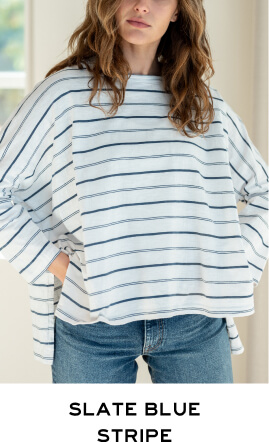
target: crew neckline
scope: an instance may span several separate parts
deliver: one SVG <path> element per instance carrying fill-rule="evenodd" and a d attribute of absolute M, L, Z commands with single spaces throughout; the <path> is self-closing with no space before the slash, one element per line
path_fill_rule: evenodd
<path fill-rule="evenodd" d="M 152 80 L 153 79 L 162 80 L 162 76 L 156 75 L 151 75 L 135 74 L 131 74 L 129 78 L 140 79 L 148 79 Z"/>

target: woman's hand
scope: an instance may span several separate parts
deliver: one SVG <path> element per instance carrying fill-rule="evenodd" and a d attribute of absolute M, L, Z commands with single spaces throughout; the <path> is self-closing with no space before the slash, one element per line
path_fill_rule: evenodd
<path fill-rule="evenodd" d="M 69 256 L 64 253 L 65 252 L 60 252 L 59 254 L 51 264 L 48 268 L 48 270 L 52 273 L 63 283 L 64 283 L 65 278 L 68 266 L 70 261 Z"/>

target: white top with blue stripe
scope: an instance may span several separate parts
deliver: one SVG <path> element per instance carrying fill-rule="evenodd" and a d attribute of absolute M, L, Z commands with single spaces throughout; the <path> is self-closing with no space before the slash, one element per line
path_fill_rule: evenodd
<path fill-rule="evenodd" d="M 226 318 L 232 354 L 241 354 L 244 349 L 233 318 L 254 314 L 253 288 L 258 285 L 268 258 L 268 167 L 249 137 L 246 127 L 216 89 L 210 88 L 213 98 L 215 117 L 206 135 L 192 138 L 181 135 L 168 119 L 170 94 L 164 91 L 161 76 L 132 75 L 128 80 L 124 103 L 114 117 L 106 117 L 101 109 L 88 106 L 91 86 L 89 71 L 74 66 L 62 70 L 39 82 L 22 101 L 0 131 L 0 251 L 29 284 L 33 329 L 34 357 L 44 363 L 52 364 L 54 352 L 54 328 L 55 316 L 72 324 L 86 324 L 102 321 L 114 326 L 138 320 L 164 318 L 190 313 Z M 61 250 L 71 257 L 63 286 L 47 269 Z M 100 97 L 100 103 L 105 110 L 110 111 L 112 100 L 104 89 Z M 238 216 L 238 200 L 247 203 Z M 93 104 L 100 104 L 96 94 Z"/>

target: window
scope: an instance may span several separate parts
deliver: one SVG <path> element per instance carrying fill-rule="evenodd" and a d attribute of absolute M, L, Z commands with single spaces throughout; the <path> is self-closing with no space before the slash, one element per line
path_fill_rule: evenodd
<path fill-rule="evenodd" d="M 0 0 L 0 129 L 4 123 L 25 95 L 26 80 L 25 69 L 24 44 L 24 13 L 25 9 L 24 0 Z"/>
<path fill-rule="evenodd" d="M 5 122 L 25 95 L 26 82 L 24 52 L 24 11 L 25 9 L 24 0 L 0 0 L 0 129 Z M 0 252 L 0 259 L 3 259 L 3 257 Z"/>

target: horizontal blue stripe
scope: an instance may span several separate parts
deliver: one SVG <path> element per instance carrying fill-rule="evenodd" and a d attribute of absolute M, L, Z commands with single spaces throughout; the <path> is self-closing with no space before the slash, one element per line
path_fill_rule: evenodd
<path fill-rule="evenodd" d="M 210 299 L 232 299 L 249 298 L 253 297 L 253 294 L 249 295 L 241 296 L 210 296 L 200 293 L 177 294 L 156 295 L 141 297 L 137 297 L 133 298 L 125 299 L 115 302 L 109 304 L 96 309 L 91 309 L 82 305 L 69 296 L 64 292 L 62 292 L 61 295 L 68 299 L 72 303 L 83 309 L 87 311 L 94 312 L 109 308 L 110 307 L 120 304 L 143 299 L 154 299 L 158 298 L 179 297 L 199 296 L 204 297 Z"/>
<path fill-rule="evenodd" d="M 219 236 L 210 234 L 191 231 L 169 231 L 167 232 L 156 232 L 137 234 L 121 236 L 122 237 L 111 238 L 108 240 L 87 244 L 86 243 L 84 247 L 89 247 L 114 241 L 121 240 L 133 237 L 146 237 L 150 236 L 169 235 L 195 235 L 209 237 L 213 238 L 222 239 L 224 240 L 230 238 L 238 238 L 242 237 L 239 235 Z"/>

